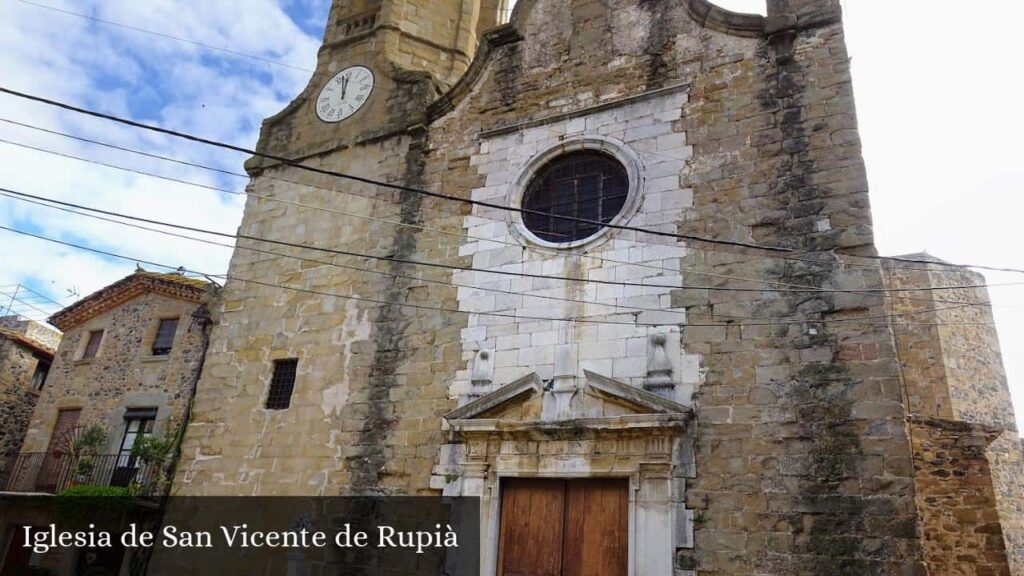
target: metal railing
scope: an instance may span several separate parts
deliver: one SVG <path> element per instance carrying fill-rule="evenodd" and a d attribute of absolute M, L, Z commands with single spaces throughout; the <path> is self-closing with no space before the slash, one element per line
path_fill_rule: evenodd
<path fill-rule="evenodd" d="M 147 465 L 127 455 L 77 455 L 66 453 L 35 453 L 22 453 L 8 461 L 2 490 L 9 492 L 27 492 L 56 494 L 72 486 L 81 485 L 128 487 L 137 487 L 143 492 L 147 492 L 159 479 L 161 471 L 159 466 L 154 464 Z"/>

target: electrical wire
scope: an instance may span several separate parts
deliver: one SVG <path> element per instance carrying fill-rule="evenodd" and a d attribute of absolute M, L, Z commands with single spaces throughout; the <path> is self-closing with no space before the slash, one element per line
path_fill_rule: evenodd
<path fill-rule="evenodd" d="M 37 234 L 0 225 L 0 229 L 14 233 L 106 256 L 209 278 L 219 278 L 268 287 L 384 305 L 428 310 L 447 313 L 510 318 L 514 320 L 545 321 L 614 325 L 626 325 L 642 327 L 657 327 L 666 325 L 635 321 L 631 322 L 600 320 L 585 318 L 562 318 L 542 317 L 495 312 L 474 312 L 401 302 L 391 302 L 382 300 L 328 292 L 260 281 L 229 274 L 211 274 L 132 257 L 52 238 Z M 889 324 L 867 323 L 862 320 L 875 319 L 891 320 L 892 315 L 879 316 L 859 318 L 847 318 L 824 321 L 811 320 L 775 321 L 759 323 L 685 323 L 680 326 L 690 327 L 771 326 L 783 324 L 818 324 L 855 322 L 873 326 L 885 326 Z M 991 322 L 924 323 L 912 322 L 902 322 L 898 325 L 934 326 L 941 325 L 981 325 L 994 326 Z M 981 304 L 963 304 L 952 308 L 958 308 L 981 305 Z M 918 314 L 926 311 L 907 313 Z"/>
<path fill-rule="evenodd" d="M 15 196 L 5 191 L 0 191 L 1 196 L 83 216 L 134 228 L 230 249 L 238 249 L 262 254 L 295 259 L 308 263 L 337 267 L 350 270 L 447 286 L 523 297 L 576 303 L 595 306 L 611 307 L 617 310 L 625 310 L 685 314 L 685 312 L 669 310 L 662 308 L 650 308 L 544 295 L 525 294 L 522 292 L 462 284 L 425 278 L 421 276 L 414 276 L 369 269 L 272 251 L 236 244 L 228 244 L 157 229 L 81 212 L 68 208 L 50 205 L 43 202 Z M 229 236 L 239 240 L 236 236 L 207 231 L 202 233 Z M 161 222 L 160 225 L 175 228 L 181 228 L 177 225 Z M 47 202 L 62 203 L 56 200 L 46 199 Z M 117 215 L 123 218 L 132 218 L 126 215 Z"/>
<path fill-rule="evenodd" d="M 0 92 L 70 111 L 211 146 L 243 153 L 277 162 L 285 165 L 321 175 L 331 176 L 399 191 L 413 193 L 439 199 L 523 214 L 529 214 L 615 229 L 632 231 L 646 234 L 718 245 L 747 248 L 787 254 L 806 253 L 794 249 L 739 241 L 723 240 L 602 222 L 588 219 L 552 214 L 545 212 L 513 207 L 439 193 L 312 166 L 288 158 L 153 125 L 148 124 L 42 97 L 0 86 Z M 998 267 L 975 264 L 938 263 L 930 260 L 901 257 L 888 257 L 873 255 L 856 255 L 844 254 L 844 256 L 879 261 L 892 261 L 963 268 L 973 268 L 994 271 L 1024 273 L 1024 269 Z M 798 261 L 809 262 L 802 259 L 790 258 Z"/>
<path fill-rule="evenodd" d="M 231 245 L 139 225 L 91 214 L 84 213 L 68 208 L 53 206 L 38 201 L 13 196 L 5 192 L 0 192 L 0 196 L 3 196 L 87 217 L 170 236 L 227 248 L 238 249 L 299 260 L 305 262 L 326 265 L 398 278 L 402 278 L 448 286 L 487 291 L 492 291 L 520 296 L 563 301 L 641 311 L 666 312 L 675 312 L 670 310 L 644 308 L 550 296 L 530 295 L 517 292 L 462 285 L 441 281 L 349 266 L 336 263 L 238 245 Z M 940 307 L 898 314 L 891 314 L 866 318 L 888 318 L 978 306 L 991 306 L 991 301 L 960 303 L 956 306 Z M 718 314 L 719 317 L 740 320 L 779 320 L 753 317 L 738 317 Z M 162 224 L 166 226 L 175 226 L 170 224 Z M 801 323 L 807 320 L 796 320 Z"/>
<path fill-rule="evenodd" d="M 36 147 L 0 138 L 0 142 L 17 147 L 114 169 L 170 181 L 207 190 L 240 196 L 251 196 L 262 199 L 364 219 L 469 239 L 474 241 L 504 244 L 525 249 L 524 245 L 497 239 L 489 239 L 448 231 L 430 228 L 423 225 L 354 213 L 323 206 L 316 206 L 294 201 L 248 192 L 241 192 L 183 179 L 171 177 Z M 641 262 L 631 262 L 587 254 L 574 254 L 583 257 L 592 258 L 602 261 L 635 266 L 646 269 L 668 272 L 674 275 L 684 272 L 697 275 L 786 287 L 805 288 L 815 291 L 828 291 L 814 286 L 708 273 L 685 268 L 673 269 Z M 0 121 L 52 134 L 63 136 L 126 152 L 237 176 L 244 177 L 248 175 L 113 145 L 104 142 L 11 120 L 0 117 Z M 345 194 L 352 194 L 312 186 L 307 184 L 273 176 L 265 176 L 316 190 L 323 190 Z M 963 303 L 957 300 L 929 298 L 929 302 Z M 564 255 L 553 249 L 539 248 L 554 254 Z M 868 292 L 851 291 L 859 294 L 872 295 Z M 895 296 L 900 298 L 915 299 L 911 296 Z M 355 196 L 361 200 L 367 197 Z M 908 270 L 925 270 L 913 268 Z M 374 203 L 379 201 L 371 198 Z"/>
<path fill-rule="evenodd" d="M 569 216 L 559 215 L 541 211 L 513 207 L 405 186 L 309 165 L 281 156 L 239 146 L 128 119 L 21 92 L 0 85 L 0 92 L 82 114 L 211 146 L 248 154 L 321 175 L 335 177 L 398 191 L 412 193 L 438 199 L 523 214 L 527 214 L 562 220 L 683 240 L 785 253 L 795 252 L 789 248 L 760 245 L 746 242 L 705 238 L 699 236 L 646 229 Z"/>
<path fill-rule="evenodd" d="M 985 285 L 935 286 L 899 288 L 831 289 L 827 288 L 809 289 L 788 289 L 768 290 L 761 288 L 748 288 L 713 286 L 687 286 L 671 284 L 658 284 L 600 279 L 590 279 L 489 269 L 478 269 L 466 266 L 388 256 L 377 256 L 364 253 L 310 245 L 287 241 L 242 234 L 231 234 L 110 211 L 26 193 L 0 186 L 0 191 L 22 197 L 35 199 L 87 211 L 156 225 L 176 228 L 209 235 L 263 242 L 294 248 L 313 250 L 337 255 L 372 259 L 394 263 L 425 266 L 468 272 L 537 279 L 634 287 L 702 290 L 732 292 L 757 292 L 796 293 L 800 294 L 815 293 L 884 293 L 931 291 L 984 288 L 988 286 L 1014 286 L 1024 284 L 1024 282 Z"/>

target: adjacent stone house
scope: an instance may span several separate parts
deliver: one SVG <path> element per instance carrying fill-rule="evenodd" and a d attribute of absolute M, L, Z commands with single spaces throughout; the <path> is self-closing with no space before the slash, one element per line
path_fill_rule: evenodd
<path fill-rule="evenodd" d="M 8 470 L 19 451 L 34 408 L 46 381 L 53 357 L 60 340 L 59 332 L 40 323 L 18 316 L 0 317 L 0 487 Z"/>
<path fill-rule="evenodd" d="M 260 155 L 246 163 L 252 182 L 228 281 L 215 311 L 211 342 L 174 486 L 186 495 L 461 495 L 481 498 L 481 573 L 679 576 L 697 574 L 1022 574 L 1019 446 L 984 291 L 947 289 L 979 281 L 937 262 L 932 277 L 916 277 L 933 263 L 882 265 L 876 254 L 839 0 L 769 0 L 767 17 L 735 14 L 703 0 L 520 0 L 507 24 L 500 0 L 334 0 L 311 83 L 285 110 L 263 122 L 259 151 L 315 167 L 313 172 Z M 388 183 L 388 187 L 331 175 L 332 171 Z M 910 289 L 938 285 L 933 298 Z M 284 249 L 257 238 L 288 242 Z"/>
<path fill-rule="evenodd" d="M 40 392 L 20 452 L 11 467 L 4 486 L 6 507 L 0 524 L 7 557 L 1 566 L 39 565 L 60 574 L 81 572 L 96 562 L 116 574 L 123 560 L 124 549 L 97 551 L 63 549 L 33 557 L 15 544 L 20 536 L 19 525 L 42 526 L 49 521 L 31 506 L 10 508 L 12 494 L 49 494 L 79 485 L 127 487 L 141 494 L 159 493 L 167 489 L 165 463 L 146 465 L 132 455 L 132 446 L 143 436 L 176 438 L 185 420 L 206 350 L 206 300 L 211 283 L 180 275 L 140 270 L 80 300 L 53 315 L 49 321 L 64 332 L 53 359 L 46 385 Z"/>

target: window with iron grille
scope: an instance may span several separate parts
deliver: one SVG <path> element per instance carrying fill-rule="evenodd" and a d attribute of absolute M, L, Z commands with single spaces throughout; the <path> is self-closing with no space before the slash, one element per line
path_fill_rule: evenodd
<path fill-rule="evenodd" d="M 560 156 L 541 168 L 532 179 L 524 193 L 521 205 L 523 209 L 541 213 L 523 213 L 523 224 L 537 237 L 548 242 L 567 243 L 588 238 L 599 232 L 604 227 L 597 223 L 609 223 L 621 212 L 627 200 L 629 189 L 629 178 L 626 170 L 620 162 L 606 153 L 590 150 L 582 150 Z M 581 222 L 572 218 L 594 221 L 594 223 Z"/>
<path fill-rule="evenodd" d="M 89 331 L 87 343 L 82 356 L 83 359 L 87 359 L 95 357 L 97 354 L 104 334 L 104 330 L 98 330 L 94 331 Z"/>
<path fill-rule="evenodd" d="M 265 405 L 266 408 L 274 410 L 287 409 L 290 405 L 290 401 L 295 384 L 297 369 L 297 359 L 283 359 L 274 362 L 274 369 Z"/>
<path fill-rule="evenodd" d="M 161 319 L 158 326 L 157 332 L 152 345 L 152 354 L 155 356 L 167 355 L 171 351 L 178 323 L 178 318 L 171 318 L 169 319 Z"/>

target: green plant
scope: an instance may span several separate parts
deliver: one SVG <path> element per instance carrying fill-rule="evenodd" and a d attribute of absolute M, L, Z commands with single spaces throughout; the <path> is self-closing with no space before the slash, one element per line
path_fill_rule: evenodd
<path fill-rule="evenodd" d="M 123 487 L 108 486 L 90 485 L 85 484 L 68 487 L 57 494 L 57 498 L 95 497 L 125 497 L 129 496 L 128 489 Z"/>
<path fill-rule="evenodd" d="M 139 459 L 143 464 L 150 465 L 159 465 L 164 463 L 173 446 L 173 442 L 172 438 L 162 439 L 151 436 L 143 436 L 137 438 L 131 450 L 131 455 Z"/>
<path fill-rule="evenodd" d="M 107 433 L 101 426 L 94 424 L 88 427 L 82 432 L 75 445 L 75 456 L 88 456 L 97 454 L 102 446 L 106 444 L 107 438 Z"/>
<path fill-rule="evenodd" d="M 55 517 L 59 523 L 71 526 L 84 526 L 91 523 L 97 526 L 114 525 L 131 506 L 133 501 L 128 488 L 82 484 L 69 487 L 56 494 L 52 502 Z"/>
<path fill-rule="evenodd" d="M 141 475 L 142 481 L 132 483 L 130 487 L 132 494 L 139 495 L 154 495 L 164 487 L 165 481 L 165 476 L 163 467 L 174 447 L 174 437 L 163 439 L 152 436 L 144 436 L 137 439 L 131 450 L 131 455 L 139 461 L 143 470 Z"/>

